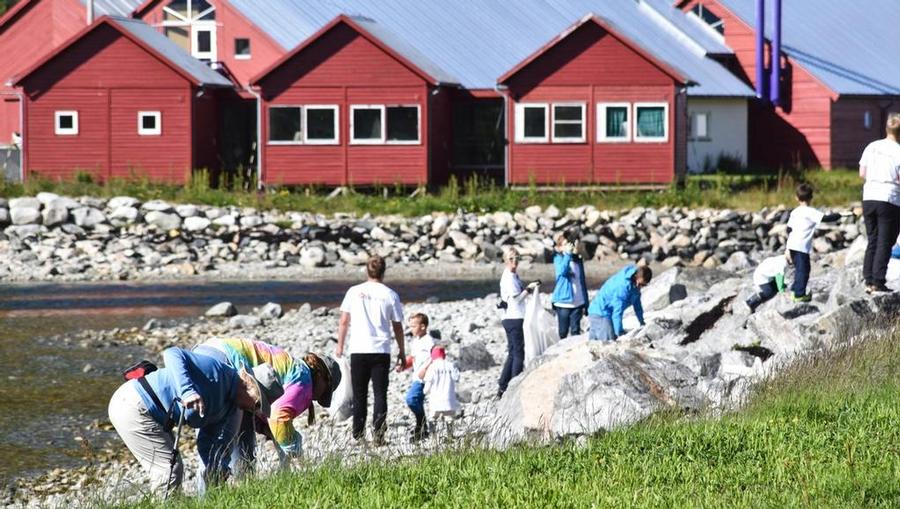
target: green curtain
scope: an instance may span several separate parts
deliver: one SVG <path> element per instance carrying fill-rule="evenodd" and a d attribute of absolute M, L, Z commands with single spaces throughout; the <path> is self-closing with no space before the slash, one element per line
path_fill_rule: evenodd
<path fill-rule="evenodd" d="M 665 116 L 663 107 L 639 107 L 637 110 L 637 124 L 638 136 L 643 137 L 663 137 L 665 134 Z"/>
<path fill-rule="evenodd" d="M 628 136 L 627 129 L 627 120 L 628 108 L 624 107 L 607 107 L 606 112 L 606 137 L 611 138 L 624 138 Z"/>

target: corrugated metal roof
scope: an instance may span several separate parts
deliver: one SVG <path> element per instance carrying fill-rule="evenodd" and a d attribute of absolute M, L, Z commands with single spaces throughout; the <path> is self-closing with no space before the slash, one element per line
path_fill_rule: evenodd
<path fill-rule="evenodd" d="M 677 9 L 672 8 L 673 0 L 638 0 L 642 3 L 650 7 L 660 15 L 676 29 L 682 32 L 694 42 L 702 47 L 706 53 L 717 55 L 733 55 L 733 50 L 725 44 L 723 37 L 703 25 L 703 22 L 694 16 L 689 16 Z"/>
<path fill-rule="evenodd" d="M 897 30 L 900 25 L 900 0 L 784 0 L 782 15 L 782 39 L 783 51 L 836 93 L 850 95 L 900 95 L 900 40 Z M 755 27 L 755 0 L 719 0 L 722 4 L 750 26 Z M 772 32 L 773 3 L 769 0 L 766 6 L 766 32 L 769 37 Z"/>
<path fill-rule="evenodd" d="M 133 12 L 141 5 L 143 0 L 93 0 L 94 4 L 94 17 L 98 18 L 103 15 L 126 17 L 130 17 Z M 87 5 L 87 0 L 80 0 L 83 5 Z"/>
<path fill-rule="evenodd" d="M 610 22 L 627 37 L 650 53 L 678 69 L 698 85 L 689 89 L 689 96 L 753 96 L 753 91 L 723 67 L 705 56 L 715 46 L 709 39 L 694 43 L 694 34 L 680 18 L 686 16 L 669 6 L 668 11 L 658 2 L 648 6 L 637 0 L 518 0 L 514 2 L 499 0 L 454 0 L 450 1 L 404 0 L 229 0 L 232 5 L 269 35 L 286 50 L 292 49 L 340 14 L 369 17 L 391 34 L 393 42 L 383 41 L 405 56 L 411 47 L 429 62 L 438 62 L 440 71 L 468 89 L 491 89 L 499 77 L 583 17 L 593 13 Z M 651 11 L 663 14 L 654 17 Z"/>
<path fill-rule="evenodd" d="M 167 38 L 154 28 L 139 20 L 120 17 L 109 17 L 110 21 L 140 40 L 174 65 L 180 68 L 193 77 L 201 84 L 207 86 L 232 87 L 233 83 L 222 75 L 214 71 L 205 64 L 196 59 L 179 46 Z"/>

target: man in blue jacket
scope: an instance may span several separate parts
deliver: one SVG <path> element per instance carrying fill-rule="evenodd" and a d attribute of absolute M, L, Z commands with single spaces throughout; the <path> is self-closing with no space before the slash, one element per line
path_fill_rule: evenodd
<path fill-rule="evenodd" d="M 643 311 L 641 303 L 641 288 L 647 285 L 652 277 L 652 272 L 648 266 L 630 264 L 622 269 L 607 280 L 594 298 L 588 309 L 590 325 L 589 340 L 613 341 L 624 333 L 622 318 L 625 310 L 632 305 L 640 324 L 644 325 Z"/>
<path fill-rule="evenodd" d="M 571 242 L 565 234 L 560 234 L 556 240 L 556 252 L 553 259 L 555 274 L 555 286 L 551 297 L 551 301 L 556 313 L 560 338 L 566 338 L 569 334 L 576 335 L 581 333 L 580 323 L 588 300 L 583 261 L 576 253 L 578 249 L 577 240 Z"/>
<path fill-rule="evenodd" d="M 283 388 L 271 365 L 264 364 L 254 367 L 252 373 L 243 369 L 239 371 L 211 356 L 196 354 L 180 348 L 169 348 L 163 352 L 164 367 L 141 378 L 127 381 L 112 396 L 109 406 L 109 414 L 111 422 L 127 446 L 150 476 L 150 490 L 155 493 L 179 487 L 183 476 L 183 468 L 180 454 L 173 457 L 175 441 L 173 430 L 184 412 L 184 421 L 188 426 L 198 429 L 197 440 L 198 451 L 205 468 L 207 482 L 216 482 L 228 478 L 232 444 L 237 436 L 240 411 L 249 411 L 268 417 L 272 402 L 283 394 Z"/>

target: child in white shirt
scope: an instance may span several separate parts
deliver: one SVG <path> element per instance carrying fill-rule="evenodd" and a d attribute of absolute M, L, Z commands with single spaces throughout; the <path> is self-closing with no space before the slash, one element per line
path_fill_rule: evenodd
<path fill-rule="evenodd" d="M 446 360 L 446 353 L 443 347 L 437 346 L 432 349 L 430 362 L 426 369 L 425 380 L 425 393 L 429 395 L 429 406 L 434 419 L 456 416 L 460 408 L 456 393 L 456 385 L 459 379 L 459 371 L 453 362 Z"/>
<path fill-rule="evenodd" d="M 796 187 L 796 199 L 801 204 L 790 213 L 788 224 L 787 254 L 795 269 L 795 276 L 791 287 L 793 302 L 809 302 L 812 298 L 806 291 L 811 269 L 810 255 L 815 228 L 822 222 L 834 222 L 841 218 L 840 214 L 835 213 L 827 215 L 810 206 L 813 198 L 813 188 L 809 184 L 801 183 Z"/>
<path fill-rule="evenodd" d="M 411 441 L 417 442 L 428 436 L 428 430 L 424 406 L 425 400 L 425 384 L 424 380 L 427 367 L 431 361 L 431 352 L 434 345 L 434 340 L 428 332 L 429 321 L 427 316 L 421 313 L 410 316 L 408 324 L 413 337 L 409 342 L 409 350 L 412 354 L 407 360 L 407 366 L 413 369 L 411 384 L 406 395 L 406 403 L 415 416 L 416 422 Z"/>
<path fill-rule="evenodd" d="M 782 255 L 765 258 L 756 268 L 753 275 L 753 284 L 759 287 L 759 292 L 746 299 L 746 303 L 750 309 L 752 314 L 758 306 L 774 297 L 778 293 L 784 292 L 785 287 L 784 280 L 787 263 L 787 258 Z"/>

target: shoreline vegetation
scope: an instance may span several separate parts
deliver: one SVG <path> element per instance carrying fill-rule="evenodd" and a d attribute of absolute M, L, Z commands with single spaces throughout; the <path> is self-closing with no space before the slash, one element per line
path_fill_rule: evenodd
<path fill-rule="evenodd" d="M 182 498 L 169 502 L 175 508 L 226 507 L 287 507 L 301 500 L 317 507 L 511 507 L 534 506 L 573 507 L 605 506 L 676 507 L 896 507 L 900 502 L 900 430 L 894 424 L 900 420 L 900 411 L 895 398 L 900 386 L 900 324 L 895 323 L 888 333 L 868 333 L 847 340 L 837 348 L 812 355 L 756 388 L 754 397 L 744 409 L 718 417 L 658 413 L 640 424 L 585 439 L 546 446 L 520 446 L 503 452 L 463 447 L 428 456 L 389 461 L 372 461 L 348 467 L 336 460 L 320 465 L 212 491 L 204 498 Z M 139 508 L 157 507 L 154 501 L 148 499 L 116 507 Z"/>
<path fill-rule="evenodd" d="M 361 190 L 347 188 L 345 193 L 331 196 L 329 189 L 314 187 L 289 187 L 275 186 L 264 192 L 256 192 L 254 180 L 232 179 L 217 187 L 210 186 L 210 175 L 202 170 L 195 172 L 185 185 L 155 183 L 140 177 L 97 181 L 88 173 L 78 173 L 73 180 L 61 181 L 33 177 L 23 184 L 0 181 L 0 197 L 34 196 L 39 192 L 52 192 L 60 195 L 105 197 L 131 196 L 143 201 L 158 199 L 176 203 L 188 203 L 205 205 L 251 207 L 261 210 L 311 212 L 325 214 L 347 213 L 358 214 L 416 216 L 437 212 L 454 212 L 460 209 L 472 212 L 488 212 L 518 210 L 534 205 L 545 207 L 552 204 L 561 209 L 591 204 L 599 209 L 612 210 L 639 207 L 679 207 L 753 210 L 780 205 L 795 206 L 794 189 L 798 182 L 810 182 L 816 190 L 816 205 L 822 207 L 847 205 L 860 201 L 862 182 L 855 170 L 794 170 L 775 174 L 759 173 L 689 175 L 683 186 L 672 185 L 656 191 L 567 189 L 543 191 L 533 184 L 524 189 L 508 189 L 473 177 L 462 182 L 452 179 L 448 185 L 431 192 L 419 192 L 412 196 L 412 188 L 387 185 Z"/>

